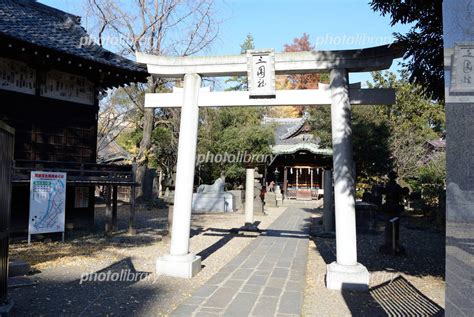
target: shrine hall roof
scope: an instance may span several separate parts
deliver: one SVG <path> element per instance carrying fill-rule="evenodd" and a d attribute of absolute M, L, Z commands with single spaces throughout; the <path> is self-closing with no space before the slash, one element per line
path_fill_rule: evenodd
<path fill-rule="evenodd" d="M 334 150 L 325 148 L 320 148 L 318 144 L 307 142 L 301 142 L 303 143 L 291 144 L 280 144 L 272 146 L 272 154 L 293 154 L 302 151 L 307 151 L 311 153 L 316 154 L 327 156 L 332 156 Z"/>
<path fill-rule="evenodd" d="M 328 148 L 321 148 L 319 138 L 315 137 L 312 132 L 307 129 L 308 125 L 305 124 L 309 122 L 310 116 L 306 111 L 301 118 L 273 118 L 265 117 L 262 123 L 265 124 L 274 124 L 274 129 L 275 143 L 272 147 L 272 153 L 277 154 L 293 154 L 300 151 L 308 151 L 314 154 L 327 155 L 332 155 L 332 149 Z"/>
<path fill-rule="evenodd" d="M 96 63 L 102 64 L 123 72 L 130 72 L 137 76 L 142 80 L 148 75 L 145 67 L 135 62 L 118 55 L 107 50 L 92 41 L 86 30 L 81 25 L 80 17 L 73 15 L 37 2 L 34 0 L 0 0 L 0 36 L 12 38 L 23 42 L 52 50 Z"/>
<path fill-rule="evenodd" d="M 289 144 L 294 145 L 303 142 L 308 142 L 318 144 L 319 140 L 314 138 L 313 134 L 308 132 L 304 129 L 305 125 L 310 119 L 309 113 L 305 112 L 303 116 L 299 118 L 278 118 L 264 117 L 262 124 L 273 124 L 274 126 L 275 145 L 285 144 Z"/>

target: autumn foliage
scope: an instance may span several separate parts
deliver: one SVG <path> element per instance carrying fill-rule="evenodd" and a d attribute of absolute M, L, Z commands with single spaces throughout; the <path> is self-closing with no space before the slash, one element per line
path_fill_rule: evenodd
<path fill-rule="evenodd" d="M 276 83 L 277 89 L 285 89 L 289 90 L 294 89 L 318 89 L 318 85 L 321 80 L 321 74 L 315 73 L 310 74 L 301 74 L 283 75 L 277 76 Z M 284 44 L 284 52 L 293 52 L 312 51 L 316 48 L 310 42 L 308 34 L 304 33 L 302 37 L 293 39 L 292 44 Z M 277 117 L 300 117 L 304 111 L 305 106 L 290 106 L 286 107 L 276 107 L 272 109 L 270 115 Z"/>

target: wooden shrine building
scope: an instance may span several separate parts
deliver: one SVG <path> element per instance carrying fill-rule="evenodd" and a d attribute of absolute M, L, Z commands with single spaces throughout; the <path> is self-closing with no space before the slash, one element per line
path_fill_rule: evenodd
<path fill-rule="evenodd" d="M 280 186 L 284 199 L 310 200 L 317 199 L 322 195 L 323 181 L 323 170 L 332 168 L 332 149 L 324 148 L 320 147 L 320 140 L 314 136 L 309 119 L 309 114 L 305 113 L 302 118 L 273 118 L 265 117 L 262 124 L 272 124 L 275 128 L 275 143 L 272 147 L 273 160 L 266 168 L 266 183 L 273 181 Z"/>
<path fill-rule="evenodd" d="M 94 187 L 100 185 L 108 187 L 126 186 L 133 187 L 135 183 L 131 166 L 97 165 L 97 123 L 99 107 L 99 100 L 106 89 L 134 82 L 145 82 L 148 74 L 143 66 L 115 54 L 94 43 L 80 24 L 80 17 L 44 5 L 32 0 L 0 0 L 0 119 L 15 129 L 14 167 L 11 224 L 13 232 L 26 232 L 28 224 L 29 202 L 29 175 L 32 170 L 67 172 L 66 211 L 66 228 L 88 227 L 94 224 Z"/>

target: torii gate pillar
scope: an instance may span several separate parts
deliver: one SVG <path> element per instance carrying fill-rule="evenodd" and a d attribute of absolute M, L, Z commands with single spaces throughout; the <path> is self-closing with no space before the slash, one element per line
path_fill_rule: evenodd
<path fill-rule="evenodd" d="M 333 150 L 335 210 L 336 230 L 336 245 L 337 261 L 328 265 L 326 280 L 328 289 L 346 289 L 367 291 L 369 283 L 369 272 L 365 267 L 357 262 L 356 228 L 355 205 L 355 176 L 352 146 L 351 109 L 349 94 L 348 72 L 344 69 L 333 69 L 330 73 L 330 86 L 332 103 L 331 108 L 332 136 Z"/>
<path fill-rule="evenodd" d="M 157 273 L 175 277 L 190 278 L 197 274 L 201 269 L 201 257 L 195 255 L 189 252 L 189 247 L 192 201 L 195 166 L 199 114 L 198 97 L 201 84 L 201 77 L 196 74 L 186 74 L 184 77 L 184 88 L 183 101 L 181 110 L 180 129 L 178 147 L 176 183 L 170 253 L 159 258 L 156 265 Z"/>

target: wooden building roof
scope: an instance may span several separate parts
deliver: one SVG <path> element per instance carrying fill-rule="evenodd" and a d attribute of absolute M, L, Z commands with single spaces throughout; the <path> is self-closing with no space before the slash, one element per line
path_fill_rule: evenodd
<path fill-rule="evenodd" d="M 144 82 L 149 74 L 144 66 L 120 56 L 105 49 L 92 41 L 86 30 L 80 25 L 82 18 L 45 5 L 33 0 L 0 0 L 0 48 L 3 56 L 18 59 L 22 59 L 30 64 L 45 64 L 45 60 L 49 60 L 48 66 L 55 65 L 54 67 L 70 72 L 85 75 L 104 88 L 121 85 L 131 82 Z"/>
<path fill-rule="evenodd" d="M 332 149 L 320 147 L 320 142 L 319 138 L 315 138 L 311 130 L 311 126 L 309 121 L 310 117 L 309 113 L 305 112 L 302 118 L 264 118 L 263 124 L 273 124 L 275 127 L 274 137 L 275 135 L 275 143 L 272 147 L 272 154 L 293 154 L 302 151 L 307 151 L 314 154 L 329 156 L 332 156 Z"/>

